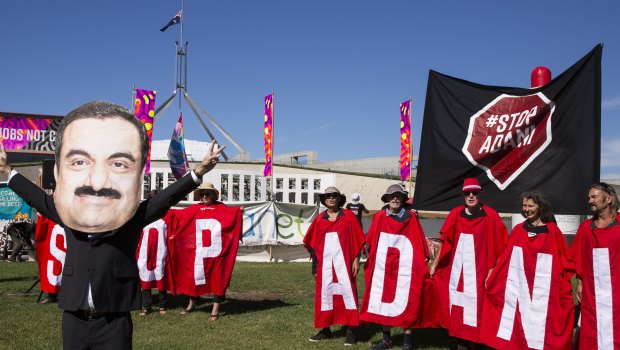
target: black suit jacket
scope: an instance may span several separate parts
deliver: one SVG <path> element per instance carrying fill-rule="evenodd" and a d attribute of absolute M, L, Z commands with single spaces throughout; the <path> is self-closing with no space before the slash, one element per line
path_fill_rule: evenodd
<path fill-rule="evenodd" d="M 164 216 L 168 209 L 197 187 L 190 173 L 153 197 L 140 203 L 134 216 L 121 227 L 113 231 L 95 234 L 94 240 L 89 240 L 88 234 L 71 229 L 63 224 L 54 205 L 53 198 L 20 174 L 15 174 L 9 182 L 9 187 L 30 205 L 65 229 L 67 249 L 63 271 L 59 305 L 62 310 L 73 311 L 85 308 L 84 302 L 86 298 L 90 281 L 94 307 L 99 312 L 122 312 L 141 309 L 141 298 L 139 276 L 135 255 L 137 245 L 144 226 Z"/>

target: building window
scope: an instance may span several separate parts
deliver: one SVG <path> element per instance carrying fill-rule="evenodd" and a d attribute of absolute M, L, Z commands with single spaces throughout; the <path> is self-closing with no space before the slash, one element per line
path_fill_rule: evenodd
<path fill-rule="evenodd" d="M 283 194 L 282 192 L 276 192 L 275 195 L 275 200 L 279 202 L 282 202 Z"/>
<path fill-rule="evenodd" d="M 290 192 L 289 195 L 288 202 L 291 203 L 295 203 L 296 193 L 294 192 Z"/>
<path fill-rule="evenodd" d="M 254 197 L 254 201 L 260 201 L 261 199 L 261 193 L 262 195 L 261 189 L 262 177 L 258 176 L 255 176 L 254 185 L 255 192 Z"/>
<path fill-rule="evenodd" d="M 164 188 L 163 185 L 164 174 L 157 172 L 159 173 L 155 173 L 155 189 L 157 190 L 161 190 Z"/>
<path fill-rule="evenodd" d="M 174 183 L 175 181 L 176 183 L 176 179 L 172 173 L 170 172 L 171 173 L 166 173 L 168 174 L 168 178 L 167 182 L 168 186 Z"/>
<path fill-rule="evenodd" d="M 283 179 L 281 178 L 276 178 L 276 189 L 283 189 Z"/>
<path fill-rule="evenodd" d="M 308 179 L 301 179 L 301 189 L 303 190 L 307 190 L 308 188 Z"/>
<path fill-rule="evenodd" d="M 301 204 L 308 204 L 308 193 L 304 192 L 305 193 L 301 193 Z"/>
<path fill-rule="evenodd" d="M 272 201 L 272 190 L 271 186 L 272 184 L 272 179 L 271 177 L 267 177 L 266 180 L 266 200 L 268 201 Z"/>
<path fill-rule="evenodd" d="M 227 201 L 228 199 L 228 174 L 221 174 L 221 192 L 220 190 L 221 201 Z"/>
<path fill-rule="evenodd" d="M 251 190 L 251 176 L 249 175 L 244 175 L 243 188 L 244 186 L 244 201 L 249 201 L 251 200 L 250 196 Z"/>
<path fill-rule="evenodd" d="M 321 183 L 320 179 L 315 179 L 314 182 L 314 190 L 320 190 L 321 185 L 320 181 Z"/>
<path fill-rule="evenodd" d="M 320 200 L 319 195 L 318 193 L 314 193 L 313 198 L 313 202 L 315 205 L 319 205 L 320 204 Z"/>
<path fill-rule="evenodd" d="M 144 175 L 143 190 L 143 198 L 147 198 L 148 193 L 150 192 L 151 186 L 151 174 L 146 174 Z"/>
<path fill-rule="evenodd" d="M 295 190 L 296 186 L 296 179 L 294 178 L 290 178 L 289 181 L 289 190 Z"/>
<path fill-rule="evenodd" d="M 291 157 L 291 165 L 298 166 L 300 166 L 307 165 L 308 161 L 308 159 L 307 155 L 299 155 L 301 156 L 297 156 Z"/>
<path fill-rule="evenodd" d="M 240 187 L 240 175 L 236 174 L 237 175 L 233 175 L 233 196 L 232 201 L 238 202 L 239 201 Z"/>

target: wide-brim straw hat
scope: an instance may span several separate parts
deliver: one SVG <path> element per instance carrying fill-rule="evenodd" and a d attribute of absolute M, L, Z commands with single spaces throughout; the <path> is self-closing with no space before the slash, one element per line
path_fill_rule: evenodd
<path fill-rule="evenodd" d="M 198 190 L 201 196 L 203 191 L 210 191 L 215 192 L 215 200 L 219 200 L 219 191 L 215 188 L 213 184 L 209 182 L 203 182 L 198 188 Z"/>

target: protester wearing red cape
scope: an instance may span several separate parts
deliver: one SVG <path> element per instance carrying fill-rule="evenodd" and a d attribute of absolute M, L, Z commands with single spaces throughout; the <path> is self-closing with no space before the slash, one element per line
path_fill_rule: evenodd
<path fill-rule="evenodd" d="M 169 271 L 170 267 L 168 255 L 167 240 L 168 235 L 166 222 L 167 220 L 167 215 L 162 219 L 160 219 L 144 227 L 136 250 L 136 258 L 140 277 L 140 281 L 142 292 L 142 309 L 139 313 L 139 316 L 145 316 L 152 312 L 152 298 L 151 289 L 156 288 L 158 291 L 158 312 L 162 315 L 167 312 L 167 305 L 170 275 Z M 147 198 L 151 198 L 157 194 L 160 190 L 152 190 L 147 194 Z"/>
<path fill-rule="evenodd" d="M 356 341 L 352 327 L 358 326 L 357 294 L 355 277 L 359 269 L 358 255 L 364 243 L 364 235 L 361 227 L 355 215 L 351 211 L 341 208 L 347 200 L 336 187 L 328 187 L 323 194 L 319 195 L 320 201 L 328 209 L 317 216 L 308 229 L 304 239 L 304 247 L 310 252 L 313 263 L 313 274 L 316 280 L 314 322 L 315 328 L 323 328 L 308 340 L 315 342 L 333 338 L 330 326 L 336 324 L 348 325 L 345 341 L 345 345 L 353 345 Z"/>
<path fill-rule="evenodd" d="M 383 340 L 373 345 L 370 349 L 379 350 L 391 348 L 390 326 L 405 328 L 405 334 L 403 342 L 403 349 L 411 349 L 411 329 L 421 323 L 423 318 L 421 305 L 425 278 L 429 276 L 428 267 L 428 248 L 422 227 L 414 214 L 410 211 L 404 209 L 407 194 L 399 183 L 388 187 L 381 200 L 388 203 L 388 208 L 375 213 L 365 241 L 370 254 L 364 267 L 366 286 L 359 320 L 383 325 Z"/>
<path fill-rule="evenodd" d="M 482 311 L 485 289 L 484 282 L 491 268 L 495 266 L 505 246 L 507 239 L 507 230 L 496 211 L 480 202 L 480 193 L 482 189 L 479 182 L 476 178 L 466 178 L 461 192 L 464 197 L 465 205 L 454 208 L 449 214 L 440 232 L 442 244 L 439 257 L 432 264 L 430 274 L 434 277 L 439 295 L 441 307 L 441 325 L 449 330 L 450 335 L 456 337 L 460 347 L 469 347 L 469 342 L 478 343 L 482 319 Z"/>
<path fill-rule="evenodd" d="M 220 306 L 225 300 L 225 294 L 230 282 L 236 258 L 239 242 L 242 238 L 242 212 L 240 208 L 227 206 L 219 201 L 219 193 L 212 183 L 204 182 L 199 186 L 200 196 L 200 202 L 182 210 L 170 212 L 170 225 L 171 231 L 174 235 L 171 239 L 171 257 L 174 265 L 173 274 L 176 292 L 190 296 L 189 304 L 181 313 L 185 315 L 194 310 L 200 295 L 213 293 L 214 302 L 209 321 L 215 321 L 219 319 Z M 196 230 L 201 230 L 203 234 L 198 234 Z"/>
<path fill-rule="evenodd" d="M 539 192 L 527 192 L 521 195 L 522 213 L 526 220 L 514 227 L 510 235 L 507 246 L 486 283 L 487 289 L 483 315 L 483 327 L 481 333 L 481 342 L 498 349 L 571 349 L 574 312 L 571 278 L 574 273 L 574 265 L 569 261 L 567 244 L 562 233 L 556 224 L 548 201 Z"/>
<path fill-rule="evenodd" d="M 66 254 L 66 241 L 64 229 L 58 225 L 53 221 L 42 215 L 39 215 L 36 226 L 35 237 L 35 244 L 37 261 L 39 272 L 40 288 L 42 292 L 48 293 L 48 297 L 39 303 L 43 304 L 54 303 L 58 300 L 57 296 L 60 290 L 62 277 L 62 270 Z"/>
<path fill-rule="evenodd" d="M 598 183 L 590 186 L 588 194 L 588 203 L 594 218 L 585 221 L 581 224 L 571 247 L 571 255 L 576 264 L 577 279 L 578 283 L 576 297 L 581 304 L 581 328 L 579 336 L 579 348 L 584 349 L 620 349 L 620 224 L 620 216 L 617 212 L 620 206 L 616 192 L 612 186 L 605 183 Z"/>

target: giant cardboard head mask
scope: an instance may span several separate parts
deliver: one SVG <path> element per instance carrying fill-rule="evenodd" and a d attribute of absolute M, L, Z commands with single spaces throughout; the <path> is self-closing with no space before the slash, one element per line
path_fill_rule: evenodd
<path fill-rule="evenodd" d="M 101 104 L 113 111 L 96 112 L 92 115 L 79 109 L 89 105 L 80 107 L 68 115 L 59 131 L 54 173 L 56 178 L 56 189 L 54 195 L 54 202 L 63 224 L 75 230 L 90 233 L 100 233 L 117 229 L 129 221 L 136 211 L 140 200 L 141 183 L 144 170 L 145 149 L 144 145 L 145 135 L 142 124 L 132 116 L 130 112 L 122 107 L 102 102 L 91 102 L 90 104 Z M 120 107 L 120 112 L 113 112 Z"/>

